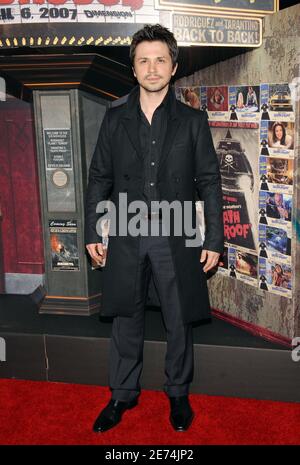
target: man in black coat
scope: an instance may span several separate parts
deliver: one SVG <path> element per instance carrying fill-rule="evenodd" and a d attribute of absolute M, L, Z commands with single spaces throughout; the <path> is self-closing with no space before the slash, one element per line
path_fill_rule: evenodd
<path fill-rule="evenodd" d="M 145 27 L 134 35 L 130 50 L 133 71 L 139 85 L 133 89 L 125 103 L 107 111 L 103 121 L 89 173 L 89 181 L 86 198 L 85 241 L 88 252 L 97 263 L 102 264 L 104 256 L 100 224 L 107 214 L 110 219 L 109 240 L 105 266 L 102 271 L 102 315 L 114 316 L 110 349 L 109 380 L 112 398 L 97 418 L 93 428 L 95 432 L 103 432 L 119 424 L 125 410 L 136 407 L 141 387 L 139 383 L 143 360 L 144 324 L 144 309 L 151 278 L 153 280 L 159 299 L 167 332 L 167 350 L 165 362 L 166 381 L 164 389 L 170 400 L 170 422 L 176 431 L 188 430 L 194 416 L 188 399 L 189 386 L 193 378 L 193 356 L 192 323 L 211 316 L 206 278 L 206 272 L 216 266 L 223 251 L 223 227 L 221 177 L 209 127 L 206 112 L 193 109 L 177 101 L 169 83 L 177 68 L 178 47 L 173 34 L 167 29 L 159 25 Z M 204 202 L 205 232 L 204 242 L 199 242 L 195 203 L 197 195 Z M 111 205 L 106 213 L 102 203 L 109 200 Z M 139 210 L 139 223 L 135 221 Z"/>

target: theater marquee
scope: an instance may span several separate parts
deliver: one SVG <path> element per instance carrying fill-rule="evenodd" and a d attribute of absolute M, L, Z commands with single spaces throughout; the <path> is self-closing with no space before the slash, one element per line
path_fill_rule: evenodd
<path fill-rule="evenodd" d="M 159 23 L 173 30 L 179 44 L 183 46 L 201 45 L 255 47 L 261 46 L 262 32 L 261 17 L 277 10 L 277 0 L 167 0 L 8 0 L 0 0 L 0 48 L 29 47 L 52 47 L 94 45 L 98 46 L 129 45 L 133 34 L 145 24 L 152 24 Z"/>
<path fill-rule="evenodd" d="M 199 12 L 204 11 L 212 13 L 225 14 L 240 14 L 254 16 L 264 16 L 278 11 L 279 7 L 279 0 L 156 0 L 156 8 L 163 8 L 169 10 L 195 10 Z"/>
<path fill-rule="evenodd" d="M 174 35 L 177 40 L 179 45 L 202 45 L 233 46 L 256 47 L 261 46 L 262 36 L 261 18 L 254 19 L 241 17 L 227 17 L 223 16 L 194 14 L 174 12 L 172 15 L 172 28 Z"/>

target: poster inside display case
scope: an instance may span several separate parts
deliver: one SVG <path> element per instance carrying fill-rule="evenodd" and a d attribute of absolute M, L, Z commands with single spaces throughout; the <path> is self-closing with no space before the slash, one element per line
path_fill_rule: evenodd
<path fill-rule="evenodd" d="M 77 235 L 77 220 L 60 220 L 54 219 L 49 221 L 50 244 L 51 254 L 51 271 L 79 271 L 79 259 Z"/>

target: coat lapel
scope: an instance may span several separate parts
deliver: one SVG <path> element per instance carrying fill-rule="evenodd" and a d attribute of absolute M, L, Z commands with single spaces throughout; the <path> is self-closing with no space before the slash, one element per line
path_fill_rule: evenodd
<path fill-rule="evenodd" d="M 137 157 L 142 160 L 142 156 L 139 135 L 139 125 L 137 115 L 133 115 L 129 118 L 123 118 L 122 122 L 125 128 L 130 141 L 134 148 L 136 152 Z"/>
<path fill-rule="evenodd" d="M 167 123 L 167 127 L 165 135 L 164 142 L 163 142 L 158 165 L 158 169 L 162 169 L 161 168 L 166 161 L 168 156 L 170 152 L 180 125 L 180 119 L 174 116 L 169 115 L 169 117 Z"/>
<path fill-rule="evenodd" d="M 171 150 L 180 126 L 181 120 L 178 115 L 177 106 L 177 102 L 174 91 L 172 89 L 172 94 L 168 114 L 167 126 L 165 134 L 164 142 L 163 142 L 158 165 L 158 169 L 160 169 L 166 161 L 169 154 Z"/>
<path fill-rule="evenodd" d="M 139 128 L 138 111 L 137 111 L 139 100 L 139 86 L 135 86 L 129 95 L 126 104 L 126 110 L 124 115 L 122 119 L 122 123 L 124 126 L 130 141 L 135 150 L 138 159 L 142 159 L 141 147 L 140 143 L 139 134 Z"/>

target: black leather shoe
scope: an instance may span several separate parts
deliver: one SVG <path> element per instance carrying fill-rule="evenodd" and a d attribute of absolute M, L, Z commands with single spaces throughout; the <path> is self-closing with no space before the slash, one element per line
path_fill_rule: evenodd
<path fill-rule="evenodd" d="M 97 418 L 95 422 L 93 427 L 93 431 L 98 433 L 100 432 L 104 432 L 114 427 L 121 421 L 123 413 L 128 409 L 131 409 L 138 404 L 137 398 L 132 401 L 128 402 L 111 399 L 107 405 L 101 412 Z"/>
<path fill-rule="evenodd" d="M 181 396 L 177 397 L 169 397 L 171 410 L 170 415 L 170 420 L 171 424 L 176 431 L 184 431 L 188 430 L 188 429 L 191 424 L 194 417 L 194 413 L 191 408 L 189 401 L 188 396 Z"/>

